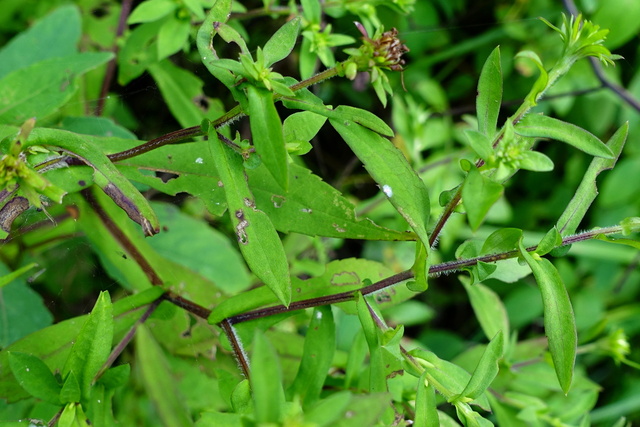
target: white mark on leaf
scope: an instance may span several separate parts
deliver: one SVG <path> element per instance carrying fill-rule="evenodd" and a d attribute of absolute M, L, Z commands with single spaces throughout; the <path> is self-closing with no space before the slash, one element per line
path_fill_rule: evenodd
<path fill-rule="evenodd" d="M 393 196 L 393 192 L 392 188 L 388 185 L 387 186 L 386 184 L 382 186 L 382 190 L 387 197 L 389 198 Z"/>
<path fill-rule="evenodd" d="M 271 200 L 273 204 L 274 208 L 278 208 L 282 207 L 283 203 L 286 201 L 285 197 L 279 195 L 275 195 L 275 194 L 271 196 Z"/>
<path fill-rule="evenodd" d="M 323 316 L 322 312 L 318 311 L 317 311 L 315 316 L 318 320 L 322 319 Z"/>
<path fill-rule="evenodd" d="M 244 214 L 242 210 L 236 210 L 235 215 L 239 222 L 236 227 L 236 233 L 239 244 L 246 245 L 249 243 L 248 237 L 245 228 L 249 226 L 249 222 L 245 219 Z"/>
<path fill-rule="evenodd" d="M 195 163 L 199 164 L 203 164 L 204 162 L 203 158 L 199 157 L 197 159 L 196 157 Z"/>
<path fill-rule="evenodd" d="M 224 185 L 224 183 L 223 182 L 219 180 L 217 183 L 218 187 L 223 187 Z"/>
<path fill-rule="evenodd" d="M 312 209 L 308 208 L 303 208 L 302 207 L 301 212 L 306 213 L 312 214 L 310 213 L 312 213 Z"/>
<path fill-rule="evenodd" d="M 336 231 L 340 233 L 344 233 L 346 231 L 345 229 L 340 227 L 338 224 L 334 223 L 332 225 Z"/>

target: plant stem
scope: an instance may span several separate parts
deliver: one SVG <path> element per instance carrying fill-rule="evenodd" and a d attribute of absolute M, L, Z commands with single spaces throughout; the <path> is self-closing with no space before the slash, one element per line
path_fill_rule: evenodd
<path fill-rule="evenodd" d="M 365 296 L 413 278 L 415 274 L 410 270 L 406 270 L 367 286 L 360 289 L 293 302 L 287 307 L 283 305 L 279 305 L 257 309 L 229 317 L 223 322 L 234 324 L 278 314 L 319 306 L 351 301 L 358 292 Z M 433 276 L 454 271 L 473 266 L 481 262 L 490 263 L 517 257 L 520 252 L 515 250 L 480 256 L 473 258 L 451 261 L 431 266 L 428 275 Z M 562 243 L 556 247 L 566 246 L 575 243 L 596 238 L 602 235 L 617 234 L 623 231 L 622 226 L 613 226 L 584 232 L 563 238 Z M 527 252 L 536 251 L 537 245 L 526 248 Z"/>
<path fill-rule="evenodd" d="M 109 159 L 113 162 L 119 161 L 134 157 L 148 152 L 163 146 L 176 143 L 184 140 L 204 135 L 200 125 L 189 128 L 178 130 L 154 139 L 140 145 L 124 151 L 108 155 Z M 333 77 L 339 75 L 339 67 L 337 66 L 323 71 L 307 79 L 290 86 L 290 89 L 295 92 L 316 84 Z M 245 113 L 239 104 L 217 119 L 211 121 L 210 125 L 217 129 L 221 128 L 244 116 Z M 283 98 L 281 94 L 276 94 L 273 100 L 278 100 Z M 76 160 L 69 160 L 67 164 L 76 164 Z"/>

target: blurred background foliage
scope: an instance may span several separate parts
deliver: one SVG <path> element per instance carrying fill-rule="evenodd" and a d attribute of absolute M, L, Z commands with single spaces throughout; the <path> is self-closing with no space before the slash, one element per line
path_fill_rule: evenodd
<path fill-rule="evenodd" d="M 395 93 L 385 110 L 365 80 L 331 79 L 313 90 L 328 103 L 354 105 L 384 117 L 397 133 L 394 140 L 431 189 L 432 200 L 461 181 L 463 175 L 455 159 L 473 155 L 462 132 L 474 125 L 476 86 L 482 64 L 497 44 L 501 48 L 504 79 L 503 119 L 512 114 L 530 88 L 537 71 L 531 63 L 512 59 L 519 50 L 533 50 L 549 67 L 562 49 L 557 37 L 537 17 L 559 24 L 564 8 L 560 1 L 522 0 L 511 2 L 496 0 L 378 0 L 374 1 L 326 0 L 340 7 L 325 10 L 333 32 L 356 39 L 362 37 L 352 22 L 359 19 L 369 28 L 378 21 L 386 28 L 396 27 L 409 50 L 405 71 L 391 76 Z M 625 120 L 630 122 L 629 139 L 615 170 L 602 174 L 599 183 L 600 194 L 581 228 L 609 225 L 640 212 L 640 112 L 623 102 L 615 93 L 604 88 L 585 59 L 554 87 L 550 97 L 539 103 L 538 110 L 581 126 L 605 141 Z M 568 256 L 554 260 L 572 296 L 581 341 L 590 341 L 623 328 L 631 344 L 629 359 L 640 360 L 640 255 L 630 248 L 593 241 L 574 246 Z M 17 313 L 31 312 L 31 318 L 20 327 L 0 330 L 0 347 L 50 323 L 88 312 L 99 290 L 119 288 L 80 234 L 57 245 L 42 236 L 31 243 L 26 254 L 18 247 L 3 247 L 2 261 L 8 264 L 33 260 L 48 267 L 28 285 L 6 287 L 2 292 L 17 292 L 25 305 L 2 309 Z M 457 247 L 466 239 L 483 239 L 499 227 L 521 227 L 532 241 L 538 241 L 561 214 L 589 164 L 590 157 L 565 145 L 545 141 L 541 150 L 553 159 L 557 169 L 545 174 L 522 171 L 508 185 L 504 196 L 494 207 L 484 225 L 472 236 L 462 216 L 454 216 L 446 227 L 433 262 L 454 259 Z M 113 84 L 102 113 L 143 140 L 198 123 L 184 123 L 146 66 L 158 60 L 150 50 L 130 49 L 133 37 L 145 37 L 135 25 L 116 43 L 120 48 L 118 84 Z M 455 274 L 431 280 L 429 291 L 385 313 L 391 324 L 404 324 L 410 336 L 446 360 L 454 359 L 483 337 L 466 295 Z M 314 142 L 314 148 L 304 159 L 309 167 L 357 203 L 358 212 L 394 229 L 406 228 L 348 148 L 331 130 L 323 130 Z M 589 19 L 611 31 L 605 46 L 625 58 L 606 70 L 607 77 L 640 98 L 640 3 L 636 0 L 583 0 L 575 4 Z M 311 276 L 318 274 L 328 259 L 360 257 L 381 261 L 395 272 L 412 267 L 413 243 L 345 241 L 313 238 L 292 234 L 284 238 L 294 273 Z M 603 388 L 591 420 L 608 426 L 622 415 L 640 421 L 640 373 L 613 360 L 606 352 L 578 357 L 589 377 Z M 508 283 L 491 280 L 485 283 L 503 299 L 518 340 L 541 336 L 542 304 L 531 277 Z M 188 74 L 195 87 L 202 86 L 202 103 L 210 117 L 233 105 L 224 88 L 212 78 L 201 64 L 193 43 L 198 18 L 190 16 L 191 25 L 183 43 L 170 55 L 169 71 Z M 121 3 L 110 0 L 76 0 L 83 13 L 83 50 L 112 49 Z M 288 3 L 280 1 L 246 1 L 236 5 L 238 29 L 247 33 L 251 48 L 260 45 L 286 20 Z M 60 5 L 70 3 L 63 0 L 0 0 L 0 46 Z M 206 218 L 222 232 L 209 229 L 222 242 L 209 249 L 224 248 L 229 227 L 224 220 L 212 219 L 199 204 L 183 196 L 158 206 L 159 214 L 194 231 L 189 218 Z M 197 401 L 218 392 L 189 372 L 198 369 L 175 355 L 168 359 L 172 370 L 196 382 L 179 385 L 193 411 L 211 404 Z M 92 115 L 99 102 L 104 69 L 89 72 L 81 96 L 92 101 L 88 109 L 84 102 L 68 103 L 64 115 Z M 135 388 L 118 396 L 116 406 L 134 422 L 155 419 L 147 399 Z M 238 263 L 229 281 L 245 289 L 251 282 L 241 260 L 226 261 Z M 187 317 L 158 327 L 174 337 L 190 328 Z M 297 58 L 277 64 L 282 75 L 300 76 Z M 338 335 L 338 348 L 346 351 L 353 342 L 348 325 Z M 149 413 L 127 410 L 133 392 Z M 153 318 L 175 319 L 175 306 L 156 313 Z M 173 251 L 175 242 L 157 242 L 158 250 Z M 181 348 L 175 343 L 174 353 L 202 351 Z M 340 47 L 332 50 L 337 60 L 345 57 Z M 432 217 L 437 217 L 439 206 L 434 202 Z M 238 54 L 230 48 L 220 56 Z M 240 26 L 251 17 L 250 26 Z M 167 201 L 158 195 L 158 204 Z"/>

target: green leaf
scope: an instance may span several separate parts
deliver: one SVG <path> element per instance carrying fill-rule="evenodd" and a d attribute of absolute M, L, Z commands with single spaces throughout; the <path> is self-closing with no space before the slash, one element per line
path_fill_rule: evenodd
<path fill-rule="evenodd" d="M 71 353 L 62 371 L 63 378 L 70 372 L 74 372 L 77 377 L 83 398 L 88 399 L 95 377 L 101 369 L 110 354 L 114 332 L 113 309 L 108 292 L 101 292 L 91 313 L 86 320 L 72 348 Z"/>
<path fill-rule="evenodd" d="M 520 135 L 529 137 L 554 139 L 571 145 L 591 155 L 608 159 L 613 159 L 613 152 L 605 144 L 592 134 L 585 130 L 577 126 L 551 117 L 538 114 L 529 114 L 518 123 L 515 127 L 515 132 Z"/>
<path fill-rule="evenodd" d="M 483 244 L 480 253 L 482 255 L 494 254 L 516 250 L 518 247 L 518 243 L 522 235 L 522 230 L 514 228 L 502 228 L 489 235 Z"/>
<path fill-rule="evenodd" d="M 81 34 L 81 15 L 77 6 L 69 4 L 59 7 L 42 19 L 38 21 L 30 28 L 22 32 L 7 43 L 0 51 L 0 79 L 12 72 L 50 58 L 65 57 L 77 53 L 77 47 Z"/>
<path fill-rule="evenodd" d="M 469 172 L 465 180 L 462 192 L 462 199 L 469 223 L 473 230 L 477 230 L 481 224 L 489 210 L 498 199 L 502 196 L 504 189 L 502 185 L 481 174 L 474 166 Z"/>
<path fill-rule="evenodd" d="M 281 423 L 284 412 L 285 398 L 284 391 L 282 387 L 282 374 L 280 364 L 275 350 L 262 332 L 256 331 L 253 343 L 253 349 L 251 361 L 252 374 L 250 380 L 255 408 L 255 415 L 257 423 Z"/>
<path fill-rule="evenodd" d="M 550 171 L 554 169 L 554 163 L 549 157 L 542 153 L 534 151 L 525 151 L 520 154 L 517 160 L 517 164 L 521 169 L 539 172 L 546 172 Z"/>
<path fill-rule="evenodd" d="M 240 249 L 251 270 L 269 287 L 284 305 L 288 305 L 291 300 L 291 283 L 286 255 L 280 239 L 268 216 L 256 207 L 255 202 L 247 183 L 241 157 L 219 140 L 215 129 L 209 129 L 209 144 L 217 170 L 225 187 L 225 191 L 230 216 L 234 226 Z"/>
<path fill-rule="evenodd" d="M 82 406 L 78 403 L 68 403 L 64 408 L 58 420 L 57 427 L 88 427 L 91 425 L 83 411 Z"/>
<path fill-rule="evenodd" d="M 430 211 L 430 204 L 428 191 L 424 183 L 410 166 L 402 153 L 389 141 L 373 131 L 348 120 L 344 121 L 330 119 L 331 124 L 341 135 L 356 155 L 363 163 L 365 167 L 397 210 L 409 224 L 426 247 L 430 247 L 429 241 L 428 226 Z"/>
<path fill-rule="evenodd" d="M 60 402 L 64 404 L 76 402 L 80 402 L 81 398 L 81 389 L 75 374 L 73 371 L 70 371 L 67 376 L 60 392 Z"/>
<path fill-rule="evenodd" d="M 29 354 L 18 352 L 9 352 L 9 363 L 12 371 L 19 383 L 28 393 L 37 398 L 55 405 L 60 405 L 60 393 L 61 387 L 45 363 L 37 357 Z"/>
<path fill-rule="evenodd" d="M 328 110 L 328 117 L 336 120 L 351 121 L 371 130 L 384 136 L 392 137 L 394 134 L 393 130 L 378 116 L 368 111 L 358 108 L 345 105 L 341 105 L 332 110 Z"/>
<path fill-rule="evenodd" d="M 474 313 L 487 339 L 494 337 L 500 331 L 504 340 L 503 347 L 507 348 L 509 337 L 509 318 L 505 307 L 499 296 L 492 290 L 481 283 L 471 284 L 465 277 L 460 277 L 460 280 L 468 294 Z"/>
<path fill-rule="evenodd" d="M 247 94 L 249 106 L 248 111 L 250 118 L 251 131 L 256 152 L 259 154 L 265 166 L 273 176 L 278 184 L 286 191 L 288 190 L 288 158 L 285 147 L 282 123 L 274 104 L 273 93 L 267 90 L 258 88 L 254 86 L 247 86 Z"/>
<path fill-rule="evenodd" d="M 414 280 L 407 283 L 408 289 L 414 292 L 425 292 L 428 288 L 428 278 L 429 270 L 428 257 L 429 251 L 421 241 L 417 241 L 416 244 L 416 252 L 414 264 L 411 268 L 414 274 Z"/>
<path fill-rule="evenodd" d="M 119 162 L 117 166 L 121 173 L 129 179 L 149 186 L 166 194 L 174 196 L 183 192 L 187 193 L 201 200 L 209 212 L 217 216 L 222 216 L 226 209 L 226 203 L 225 192 L 214 164 L 211 151 L 202 149 L 201 143 L 183 143 L 176 145 L 164 146 L 136 157 Z M 153 171 L 175 175 L 175 178 L 165 181 L 156 176 L 142 173 L 146 171 Z M 131 148 L 130 142 L 121 149 Z M 112 140 L 104 143 L 113 145 L 114 141 Z"/>
<path fill-rule="evenodd" d="M 275 63 L 287 57 L 293 49 L 300 29 L 301 19 L 299 16 L 285 23 L 264 45 L 263 51 L 265 63 L 265 67 L 269 67 Z"/>
<path fill-rule="evenodd" d="M 504 349 L 504 341 L 505 337 L 500 329 L 491 340 L 482 355 L 470 379 L 465 388 L 456 399 L 456 401 L 466 398 L 473 399 L 480 397 L 491 384 L 499 372 L 498 360 L 502 358 Z"/>
<path fill-rule="evenodd" d="M 548 231 L 543 238 L 537 246 L 535 253 L 542 256 L 550 252 L 557 247 L 562 244 L 562 237 L 555 227 Z"/>
<path fill-rule="evenodd" d="M 315 236 L 375 240 L 415 240 L 414 233 L 401 232 L 380 227 L 368 219 L 356 218 L 353 204 L 338 191 L 308 169 L 293 163 L 289 165 L 289 191 L 285 192 L 263 166 L 247 171 L 250 187 L 256 198 L 256 205 L 268 215 L 277 230 L 287 233 L 294 232 Z"/>
<path fill-rule="evenodd" d="M 190 415 L 184 405 L 184 400 L 176 386 L 176 380 L 171 374 L 171 369 L 162 349 L 146 326 L 142 325 L 137 328 L 135 339 L 136 343 L 136 357 L 146 393 L 154 404 L 160 418 L 166 426 L 188 426 L 193 425 Z"/>
<path fill-rule="evenodd" d="M 525 58 L 531 60 L 536 66 L 540 72 L 540 75 L 532 87 L 529 93 L 526 97 L 526 101 L 533 106 L 537 105 L 537 100 L 547 88 L 549 81 L 549 77 L 547 72 L 539 57 L 535 52 L 529 51 L 520 51 L 514 58 Z"/>
<path fill-rule="evenodd" d="M 172 0 L 147 0 L 138 5 L 132 12 L 127 21 L 130 24 L 140 23 L 154 21 L 158 20 L 166 16 L 175 10 L 177 6 L 176 2 Z"/>
<path fill-rule="evenodd" d="M 615 238 L 603 235 L 599 235 L 597 239 L 611 243 L 628 246 L 638 249 L 640 249 L 640 241 L 630 239 L 620 238 Z"/>
<path fill-rule="evenodd" d="M 105 373 L 100 377 L 99 382 L 104 385 L 107 390 L 114 389 L 125 385 L 129 379 L 130 375 L 131 368 L 129 364 L 124 364 L 112 367 L 105 371 Z"/>
<path fill-rule="evenodd" d="M 336 339 L 335 326 L 331 306 L 315 307 L 307 332 L 304 343 L 304 351 L 298 372 L 293 383 L 288 391 L 288 395 L 300 397 L 304 407 L 308 407 L 316 402 L 319 398 L 335 353 Z"/>
<path fill-rule="evenodd" d="M 490 159 L 494 155 L 494 151 L 492 145 L 491 140 L 484 134 L 474 130 L 467 130 L 464 132 L 467 139 L 472 150 L 481 158 L 486 161 Z"/>
<path fill-rule="evenodd" d="M 498 117 L 501 105 L 502 97 L 502 74 L 500 56 L 500 50 L 497 46 L 487 59 L 482 69 L 478 84 L 478 95 L 476 99 L 476 105 L 478 121 L 478 131 L 489 140 L 495 136 Z M 482 159 L 486 159 L 480 152 L 476 151 Z"/>
<path fill-rule="evenodd" d="M 437 409 L 437 405 L 434 387 L 426 379 L 427 372 L 425 370 L 418 381 L 415 403 L 415 414 L 413 426 L 416 427 L 440 427 L 440 422 Z"/>
<path fill-rule="evenodd" d="M 577 334 L 575 318 L 568 293 L 556 268 L 546 259 L 529 254 L 520 241 L 520 253 L 532 270 L 541 292 L 543 301 L 545 333 L 548 337 L 549 347 L 557 377 L 563 392 L 567 394 L 571 386 L 576 355 L 577 343 Z"/>
<path fill-rule="evenodd" d="M 305 409 L 305 421 L 323 427 L 328 427 L 333 425 L 345 416 L 345 412 L 349 410 L 349 403 L 352 397 L 350 392 L 346 391 L 339 391 L 328 396 L 309 409 Z"/>
<path fill-rule="evenodd" d="M 84 53 L 46 59 L 10 73 L 0 80 L 0 93 L 4 94 L 0 99 L 0 123 L 19 124 L 32 117 L 44 118 L 58 111 L 60 107 L 70 100 L 72 96 L 78 88 L 78 77 L 83 74 L 107 62 L 114 57 L 112 53 L 105 52 L 101 53 Z"/>
<path fill-rule="evenodd" d="M 372 394 L 354 396 L 349 404 L 348 409 L 345 413 L 345 415 L 335 422 L 327 425 L 324 427 L 342 427 L 365 426 L 373 426 L 380 423 L 382 415 L 388 408 L 390 400 L 388 393 L 370 393 Z"/>
<path fill-rule="evenodd" d="M 165 20 L 159 30 L 157 42 L 158 60 L 166 58 L 182 49 L 188 41 L 191 28 L 190 21 L 176 18 L 171 16 L 169 19 Z"/>
<path fill-rule="evenodd" d="M 613 154 L 613 159 L 594 158 L 591 162 L 589 167 L 585 173 L 573 197 L 556 223 L 556 227 L 562 236 L 574 234 L 598 192 L 596 184 L 596 179 L 601 172 L 613 168 L 624 146 L 628 134 L 629 124 L 625 122 L 611 137 L 606 144 Z"/>
<path fill-rule="evenodd" d="M 326 121 L 326 117 L 320 115 L 309 111 L 301 111 L 293 114 L 287 117 L 283 123 L 283 131 L 285 142 L 290 143 L 296 141 L 311 141 L 321 128 Z"/>

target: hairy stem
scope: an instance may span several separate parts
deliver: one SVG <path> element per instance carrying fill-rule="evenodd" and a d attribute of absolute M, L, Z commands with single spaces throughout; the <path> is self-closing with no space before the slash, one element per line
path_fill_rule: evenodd
<path fill-rule="evenodd" d="M 166 145 L 177 143 L 191 138 L 204 135 L 201 126 L 195 126 L 189 128 L 178 130 L 154 139 L 140 145 L 124 151 L 108 155 L 109 159 L 114 162 L 134 157 L 145 153 Z M 339 67 L 333 67 L 317 74 L 307 79 L 290 86 L 290 89 L 295 92 L 316 84 L 333 77 L 339 74 Z M 246 114 L 240 105 L 239 104 L 217 119 L 211 121 L 210 125 L 217 129 L 219 129 L 242 117 Z M 273 98 L 276 100 L 282 99 L 283 95 L 277 95 Z"/>

